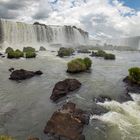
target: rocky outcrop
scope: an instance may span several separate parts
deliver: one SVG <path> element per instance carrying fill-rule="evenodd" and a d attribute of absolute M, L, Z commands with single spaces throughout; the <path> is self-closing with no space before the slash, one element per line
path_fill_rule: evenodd
<path fill-rule="evenodd" d="M 55 84 L 55 86 L 54 86 L 52 94 L 50 98 L 51 100 L 55 101 L 62 97 L 66 96 L 68 93 L 80 88 L 81 86 L 81 84 L 78 80 L 74 79 L 66 79 L 63 81 L 61 81 Z"/>
<path fill-rule="evenodd" d="M 46 51 L 46 48 L 42 46 L 41 46 L 39 50 L 40 51 Z"/>
<path fill-rule="evenodd" d="M 87 112 L 80 109 L 77 109 L 75 104 L 70 102 L 66 103 L 68 104 L 63 105 L 63 107 L 57 111 L 53 113 L 52 117 L 50 119 L 47 123 L 45 128 L 44 131 L 45 134 L 49 134 L 51 137 L 55 137 L 56 139 L 57 140 L 65 139 L 68 140 L 85 140 L 85 136 L 82 134 L 84 127 L 84 125 L 89 123 L 89 114 Z"/>
<path fill-rule="evenodd" d="M 12 71 L 12 72 L 9 79 L 12 80 L 23 80 L 31 78 L 34 76 L 44 74 L 40 71 L 36 71 L 36 72 L 24 70 L 25 69 L 19 69 L 21 70 L 16 70 Z"/>
<path fill-rule="evenodd" d="M 130 80 L 128 76 L 124 78 L 123 81 L 124 82 L 126 83 L 126 89 L 128 93 L 140 93 L 140 84 L 138 84 Z"/>

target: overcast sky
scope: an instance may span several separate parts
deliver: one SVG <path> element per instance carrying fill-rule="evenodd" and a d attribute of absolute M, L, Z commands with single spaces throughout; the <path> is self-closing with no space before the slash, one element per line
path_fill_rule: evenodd
<path fill-rule="evenodd" d="M 28 23 L 32 23 L 36 21 L 42 22 L 46 24 L 50 24 L 69 25 L 75 25 L 87 31 L 93 36 L 97 38 L 105 37 L 112 38 L 130 36 L 140 36 L 140 0 L 0 0 L 0 18 L 26 22 Z"/>

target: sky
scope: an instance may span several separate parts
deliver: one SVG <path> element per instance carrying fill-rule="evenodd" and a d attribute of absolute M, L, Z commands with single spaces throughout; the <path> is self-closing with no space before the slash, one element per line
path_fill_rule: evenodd
<path fill-rule="evenodd" d="M 104 38 L 115 38 L 133 36 L 140 36 L 140 0 L 0 0 L 0 18 L 4 18 L 5 19 L 25 22 L 30 23 L 32 23 L 36 21 L 47 24 L 52 25 L 74 25 L 83 29 L 89 32 L 90 36 L 97 39 Z"/>

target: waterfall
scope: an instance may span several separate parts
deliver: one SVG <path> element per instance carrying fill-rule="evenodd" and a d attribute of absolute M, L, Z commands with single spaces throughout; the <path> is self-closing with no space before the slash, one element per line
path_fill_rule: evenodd
<path fill-rule="evenodd" d="M 2 48 L 10 47 L 17 48 L 22 48 L 26 46 L 30 46 L 38 48 L 42 45 L 46 47 L 46 46 L 54 44 L 60 44 L 64 46 L 70 45 L 71 46 L 86 45 L 86 44 L 88 40 L 88 33 L 74 26 L 62 26 L 50 25 L 38 24 L 40 23 L 32 24 L 28 24 L 20 22 L 15 22 L 2 19 L 0 21 L 0 43 Z"/>

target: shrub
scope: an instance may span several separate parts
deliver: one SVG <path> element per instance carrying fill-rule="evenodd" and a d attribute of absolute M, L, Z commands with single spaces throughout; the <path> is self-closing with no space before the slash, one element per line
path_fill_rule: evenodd
<path fill-rule="evenodd" d="M 0 138 L 0 140 L 14 140 L 12 137 L 8 136 L 1 135 Z"/>
<path fill-rule="evenodd" d="M 104 59 L 109 60 L 114 60 L 115 59 L 115 55 L 113 54 L 105 54 Z"/>
<path fill-rule="evenodd" d="M 99 51 L 95 53 L 95 56 L 98 57 L 104 57 L 106 53 L 106 52 L 102 50 L 97 50 Z"/>
<path fill-rule="evenodd" d="M 23 50 L 23 52 L 35 52 L 35 48 L 31 47 L 24 47 Z"/>
<path fill-rule="evenodd" d="M 35 58 L 36 57 L 36 53 L 34 52 L 29 51 L 25 53 L 25 58 Z"/>
<path fill-rule="evenodd" d="M 85 71 L 90 68 L 92 63 L 90 59 L 88 58 L 80 59 L 82 58 L 79 58 L 75 59 L 71 61 L 67 64 L 67 68 L 68 66 L 67 72 L 74 73 L 81 72 Z"/>
<path fill-rule="evenodd" d="M 134 67 L 132 68 L 131 68 L 127 71 L 129 71 L 129 78 L 132 82 L 136 82 L 134 83 L 140 84 L 140 68 L 138 67 Z"/>
<path fill-rule="evenodd" d="M 10 47 L 8 47 L 5 51 L 5 53 L 13 52 L 14 50 Z"/>
<path fill-rule="evenodd" d="M 67 56 L 69 56 L 73 54 L 74 52 L 75 51 L 71 48 L 67 48 L 61 47 L 63 48 L 60 48 L 58 52 L 58 56 L 62 57 Z"/>
<path fill-rule="evenodd" d="M 85 59 L 84 57 L 84 62 L 88 70 L 91 66 L 92 64 L 92 61 L 89 59 L 91 58 L 86 57 Z"/>
<path fill-rule="evenodd" d="M 17 49 L 16 51 L 12 51 L 8 52 L 7 57 L 8 58 L 12 59 L 13 58 L 18 58 L 23 57 L 23 52 L 21 52 L 21 51 Z"/>

